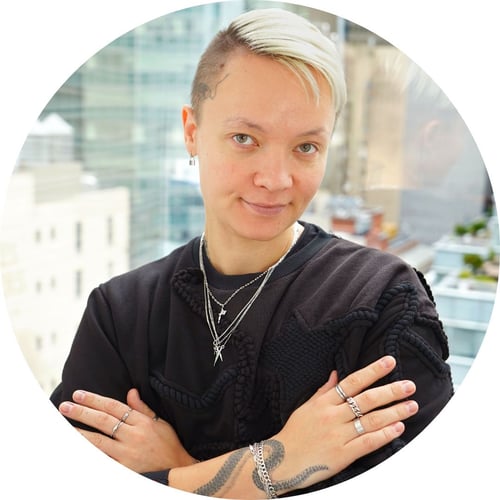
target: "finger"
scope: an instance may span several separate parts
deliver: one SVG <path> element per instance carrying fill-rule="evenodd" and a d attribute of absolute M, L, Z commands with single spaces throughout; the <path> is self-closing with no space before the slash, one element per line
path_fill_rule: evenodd
<path fill-rule="evenodd" d="M 120 419 L 101 411 L 97 410 L 70 402 L 64 402 L 59 405 L 60 412 L 65 416 L 71 419 L 91 427 L 102 432 L 107 435 L 111 436 L 115 427 L 120 421 Z"/>
<path fill-rule="evenodd" d="M 368 413 L 376 408 L 390 404 L 412 396 L 416 390 L 415 384 L 411 381 L 407 380 L 403 380 L 388 384 L 365 391 L 356 396 L 355 399 L 357 405 L 362 413 Z"/>
<path fill-rule="evenodd" d="M 359 419 L 359 423 L 361 423 L 361 431 L 360 433 L 353 420 L 347 424 L 351 426 L 352 432 L 352 437 L 357 438 L 361 434 L 375 432 L 398 422 L 400 422 L 416 414 L 419 408 L 417 403 L 414 401 L 406 401 L 384 409 L 371 412 L 363 416 Z"/>
<path fill-rule="evenodd" d="M 318 389 L 316 395 L 318 396 L 324 394 L 334 388 L 338 381 L 338 378 L 336 370 L 332 371 L 326 383 Z"/>
<path fill-rule="evenodd" d="M 153 419 L 156 415 L 155 412 L 151 409 L 149 407 L 140 397 L 139 391 L 134 388 L 128 391 L 127 398 L 127 402 L 130 407 L 131 408 Z"/>
<path fill-rule="evenodd" d="M 384 356 L 378 360 L 344 378 L 340 383 L 342 389 L 347 396 L 353 396 L 358 394 L 362 391 L 387 375 L 393 370 L 396 364 L 395 358 L 391 356 Z M 337 393 L 337 391 L 331 391 L 336 394 L 336 399 L 340 399 L 340 397 Z"/>
<path fill-rule="evenodd" d="M 80 434 L 85 437 L 88 441 L 110 457 L 114 458 L 115 453 L 113 448 L 117 446 L 117 442 L 110 438 L 100 433 L 85 430 L 81 429 L 77 429 Z"/>
<path fill-rule="evenodd" d="M 127 466 L 126 460 L 127 456 L 123 452 L 124 448 L 123 444 L 119 441 L 114 440 L 102 434 L 81 429 L 77 429 L 79 433 L 83 436 L 92 444 L 107 455 L 120 463 Z"/>
<path fill-rule="evenodd" d="M 402 422 L 398 421 L 373 432 L 368 432 L 359 436 L 358 439 L 351 440 L 345 447 L 346 457 L 347 460 L 353 461 L 378 449 L 388 444 L 403 434 L 405 427 Z"/>
<path fill-rule="evenodd" d="M 94 409 L 112 416 L 119 420 L 124 418 L 128 418 L 131 414 L 131 408 L 122 402 L 118 400 L 87 391 L 78 390 L 73 393 L 73 400 L 81 406 L 83 406 Z"/>

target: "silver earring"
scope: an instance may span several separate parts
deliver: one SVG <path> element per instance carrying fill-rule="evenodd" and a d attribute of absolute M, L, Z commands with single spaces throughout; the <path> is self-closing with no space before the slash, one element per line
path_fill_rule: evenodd
<path fill-rule="evenodd" d="M 196 162 L 195 164 L 195 158 L 191 153 L 189 160 L 189 166 L 195 166 Z"/>

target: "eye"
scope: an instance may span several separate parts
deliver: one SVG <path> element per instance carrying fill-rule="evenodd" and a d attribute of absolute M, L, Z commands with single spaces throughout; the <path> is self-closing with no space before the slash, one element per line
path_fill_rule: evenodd
<path fill-rule="evenodd" d="M 311 143 L 305 143 L 298 146 L 298 151 L 305 154 L 313 154 L 318 151 L 318 147 Z"/>
<path fill-rule="evenodd" d="M 246 134 L 237 134 L 232 136 L 232 139 L 237 143 L 243 145 L 250 145 L 255 144 L 255 143 L 254 139 L 250 136 Z"/>

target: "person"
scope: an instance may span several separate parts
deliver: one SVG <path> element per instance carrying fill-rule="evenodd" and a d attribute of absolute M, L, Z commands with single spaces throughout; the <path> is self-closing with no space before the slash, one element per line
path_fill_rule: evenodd
<path fill-rule="evenodd" d="M 329 141 L 346 98 L 342 62 L 334 44 L 307 20 L 283 9 L 260 9 L 244 13 L 217 34 L 201 57 L 192 86 L 192 103 L 182 109 L 185 142 L 191 164 L 197 162 L 206 217 L 204 233 L 163 258 L 109 280 L 92 291 L 57 388 L 50 397 L 59 410 L 91 443 L 126 467 L 169 486 L 202 495 L 232 498 L 255 498 L 298 495 L 330 486 L 370 469 L 411 441 L 440 411 L 453 395 L 446 340 L 430 291 L 421 274 L 393 255 L 346 241 L 300 218 L 319 187 L 326 168 Z"/>

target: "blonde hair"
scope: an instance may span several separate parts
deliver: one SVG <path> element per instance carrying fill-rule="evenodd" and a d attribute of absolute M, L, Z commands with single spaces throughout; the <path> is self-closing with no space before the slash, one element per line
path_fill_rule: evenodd
<path fill-rule="evenodd" d="M 303 17 L 286 10 L 272 8 L 248 11 L 234 19 L 227 28 L 219 31 L 201 56 L 193 82 L 191 92 L 191 102 L 196 118 L 200 115 L 201 103 L 213 93 L 227 59 L 237 50 L 244 49 L 252 53 L 269 57 L 285 65 L 300 77 L 303 82 L 311 89 L 317 99 L 319 98 L 319 89 L 315 73 L 321 74 L 329 84 L 334 99 L 336 116 L 340 113 L 346 102 L 346 87 L 344 73 L 340 55 L 334 42 L 327 37 L 314 25 Z"/>

